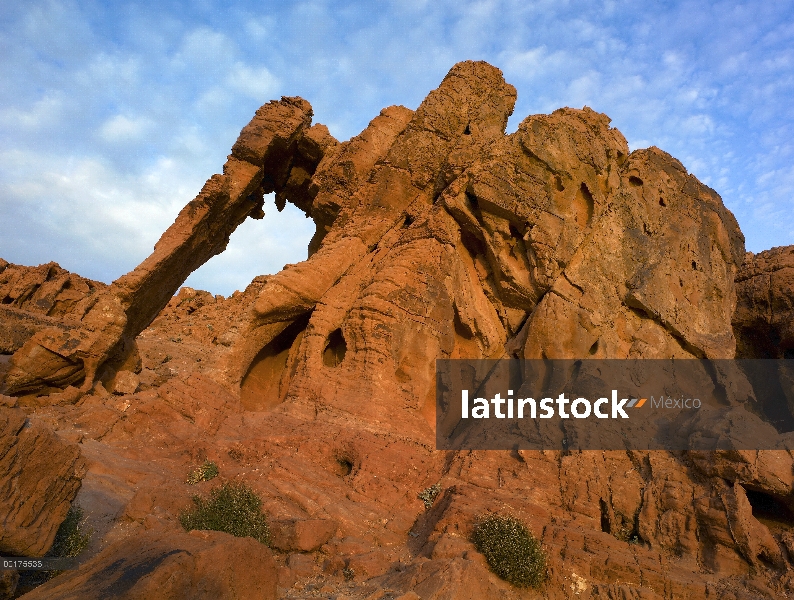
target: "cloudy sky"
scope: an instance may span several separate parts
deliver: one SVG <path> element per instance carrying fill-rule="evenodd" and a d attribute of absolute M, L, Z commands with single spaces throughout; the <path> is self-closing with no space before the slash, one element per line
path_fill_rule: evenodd
<path fill-rule="evenodd" d="M 53 260 L 84 276 L 110 282 L 142 261 L 181 208 L 222 165 L 239 131 L 262 103 L 284 95 L 301 95 L 313 104 L 316 122 L 325 123 L 340 141 L 359 133 L 384 105 L 401 104 L 414 109 L 456 61 L 481 58 L 499 67 L 519 93 L 509 132 L 528 114 L 549 112 L 561 106 L 590 107 L 609 115 L 634 149 L 655 145 L 678 157 L 691 172 L 719 192 L 740 223 L 752 252 L 794 241 L 794 1 L 715 2 L 528 0 L 345 2 L 318 1 L 300 2 L 125 2 L 0 1 L 0 258 L 29 266 Z M 271 198 L 263 221 L 246 221 L 233 236 L 228 250 L 192 275 L 187 284 L 225 295 L 244 287 L 256 274 L 277 272 L 285 263 L 303 260 L 314 225 L 295 208 L 277 214 Z"/>

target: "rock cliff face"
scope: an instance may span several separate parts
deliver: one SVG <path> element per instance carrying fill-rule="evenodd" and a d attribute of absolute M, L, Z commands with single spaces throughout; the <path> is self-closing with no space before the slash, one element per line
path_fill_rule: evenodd
<path fill-rule="evenodd" d="M 208 458 L 219 464 L 222 479 L 245 481 L 261 495 L 276 532 L 274 557 L 280 597 L 423 598 L 778 598 L 794 591 L 794 464 L 788 451 L 715 453 L 623 452 L 436 451 L 434 435 L 435 359 L 449 357 L 482 358 L 733 358 L 738 344 L 740 353 L 779 330 L 776 354 L 785 356 L 785 313 L 792 305 L 792 290 L 770 281 L 776 259 L 758 255 L 743 270 L 744 236 L 717 193 L 700 183 L 675 159 L 657 148 L 629 152 L 625 139 L 602 113 L 567 108 L 526 118 L 513 135 L 504 133 L 517 94 L 497 69 L 482 62 L 457 64 L 416 110 L 386 108 L 356 138 L 338 144 L 321 125 L 309 126 L 310 107 L 298 98 L 265 105 L 240 135 L 223 175 L 210 179 L 198 199 L 186 207 L 148 261 L 102 293 L 120 319 L 110 328 L 84 317 L 78 331 L 106 340 L 78 355 L 55 347 L 39 334 L 20 350 L 6 381 L 34 422 L 81 446 L 88 468 L 78 500 L 91 512 L 105 548 L 95 547 L 87 569 L 62 576 L 35 592 L 97 598 L 109 584 L 96 575 L 130 564 L 126 590 L 150 590 L 145 575 L 162 582 L 189 548 L 191 573 L 228 540 L 181 534 L 176 515 L 190 504 L 192 489 L 183 483 L 188 469 Z M 318 225 L 307 260 L 257 280 L 229 299 L 177 287 L 191 269 L 224 246 L 229 233 L 271 191 L 305 211 Z M 548 580 L 541 591 L 516 590 L 492 574 L 469 540 L 474 520 L 490 511 L 517 516 L 541 541 L 548 555 Z M 88 369 L 80 355 L 108 361 L 106 346 L 134 336 L 141 364 L 134 394 L 89 373 L 81 388 L 41 396 L 42 385 L 79 383 Z M 73 372 L 59 382 L 37 364 L 37 346 L 65 360 Z M 146 561 L 136 563 L 140 545 L 123 543 L 144 533 L 154 541 Z M 268 554 L 248 561 L 271 579 Z M 418 495 L 435 484 L 440 493 L 426 505 Z M 216 483 L 198 484 L 204 494 Z"/>
<path fill-rule="evenodd" d="M 738 302 L 733 322 L 738 337 L 737 356 L 752 358 L 794 358 L 794 273 L 794 246 L 774 248 L 757 254 L 748 253 L 744 264 L 736 278 Z"/>

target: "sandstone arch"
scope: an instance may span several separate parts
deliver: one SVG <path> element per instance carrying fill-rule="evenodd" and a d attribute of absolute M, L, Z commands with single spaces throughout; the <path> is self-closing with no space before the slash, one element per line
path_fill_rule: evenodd
<path fill-rule="evenodd" d="M 298 97 L 285 97 L 261 107 L 239 136 L 221 174 L 212 176 L 205 184 L 199 195 L 182 210 L 173 225 L 164 232 L 150 256 L 131 272 L 123 276 L 97 296 L 77 327 L 68 331 L 52 327 L 38 332 L 15 353 L 6 380 L 7 391 L 12 394 L 35 393 L 53 387 L 62 387 L 83 380 L 82 389 L 89 389 L 104 366 L 112 370 L 134 351 L 134 339 L 162 310 L 190 273 L 226 248 L 231 234 L 247 217 L 262 218 L 263 195 L 275 191 L 279 202 L 289 199 L 300 206 L 306 204 L 309 178 L 327 149 L 337 144 L 323 125 L 311 126 L 312 109 L 308 102 Z"/>

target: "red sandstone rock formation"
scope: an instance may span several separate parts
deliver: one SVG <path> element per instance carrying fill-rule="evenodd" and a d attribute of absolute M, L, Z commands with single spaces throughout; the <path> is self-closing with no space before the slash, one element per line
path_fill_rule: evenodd
<path fill-rule="evenodd" d="M 252 120 L 242 131 L 220 175 L 210 178 L 198 196 L 186 206 L 155 246 L 153 254 L 131 272 L 117 280 L 99 296 L 74 330 L 64 331 L 54 328 L 39 332 L 16 353 L 5 382 L 10 393 L 40 392 L 49 387 L 62 388 L 82 380 L 82 391 L 90 389 L 100 368 L 108 362 L 111 371 L 118 370 L 135 352 L 134 339 L 160 312 L 192 271 L 226 248 L 230 235 L 246 217 L 262 218 L 263 195 L 276 190 L 282 195 L 299 198 L 326 146 L 335 143 L 324 128 L 310 130 L 309 125 L 312 114 L 310 104 L 299 98 L 286 98 L 261 107 Z"/>
<path fill-rule="evenodd" d="M 145 593 L 187 564 L 183 590 L 195 590 L 200 557 L 215 552 L 216 538 L 184 535 L 176 519 L 196 489 L 205 494 L 219 481 L 242 480 L 257 490 L 274 525 L 276 574 L 280 597 L 423 598 L 780 598 L 794 589 L 794 463 L 790 452 L 619 452 L 441 451 L 434 450 L 434 360 L 443 357 L 657 358 L 734 357 L 736 344 L 731 323 L 737 298 L 734 280 L 744 258 L 743 235 L 716 193 L 688 174 L 680 162 L 656 148 L 631 152 L 606 116 L 585 108 L 527 117 L 513 135 L 503 134 L 516 92 L 490 64 L 458 63 L 415 112 L 398 106 L 383 110 L 360 136 L 337 145 L 321 126 L 292 125 L 291 159 L 274 163 L 265 191 L 278 190 L 278 202 L 292 201 L 318 223 L 308 260 L 256 281 L 228 300 L 190 289 L 170 298 L 188 267 L 169 274 L 160 269 L 181 246 L 168 232 L 152 260 L 109 288 L 111 301 L 123 287 L 150 300 L 122 305 L 137 325 L 94 330 L 107 341 L 139 331 L 140 386 L 134 394 L 109 393 L 104 384 L 57 401 L 20 398 L 32 421 L 80 444 L 89 466 L 78 500 L 91 513 L 106 549 L 80 571 L 62 576 L 36 591 L 95 598 L 123 579 L 126 594 Z M 473 521 L 490 510 L 517 516 L 540 538 L 548 555 L 549 579 L 540 593 L 518 591 L 494 576 L 469 540 Z M 278 125 L 263 108 L 235 144 L 232 161 L 249 161 L 270 139 L 260 130 Z M 223 246 L 227 230 L 245 214 L 242 206 L 230 222 L 222 211 L 200 221 L 219 234 L 190 265 Z M 219 464 L 221 477 L 193 488 L 184 483 L 187 471 L 208 458 Z M 437 483 L 441 492 L 427 509 L 417 495 Z M 181 214 L 173 231 L 193 231 L 191 217 L 190 205 Z M 272 572 L 264 560 L 249 563 L 268 582 Z M 149 308 L 166 306 L 156 320 Z"/>
<path fill-rule="evenodd" d="M 96 299 L 99 292 L 105 288 L 105 284 L 89 280 L 64 270 L 56 262 L 34 267 L 27 267 L 11 264 L 0 258 L 0 353 L 12 354 L 37 332 L 48 327 L 66 328 L 75 327 Z"/>
<path fill-rule="evenodd" d="M 137 600 L 147 598 L 187 598 L 198 600 L 217 600 L 223 598 L 255 598 L 265 600 L 276 600 L 276 569 L 270 550 L 252 538 L 237 538 L 224 533 L 195 531 L 190 533 L 145 534 L 133 540 L 126 540 L 111 547 L 70 577 L 62 577 L 25 595 L 25 599 L 102 600 L 110 598 L 122 600 Z M 151 573 L 153 565 L 157 571 Z"/>

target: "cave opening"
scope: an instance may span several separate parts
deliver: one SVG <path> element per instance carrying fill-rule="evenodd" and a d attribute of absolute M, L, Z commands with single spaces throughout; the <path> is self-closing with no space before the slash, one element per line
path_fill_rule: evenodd
<path fill-rule="evenodd" d="M 338 328 L 330 334 L 323 353 L 323 364 L 328 367 L 337 367 L 344 360 L 347 348 L 347 344 L 341 329 Z"/>
<path fill-rule="evenodd" d="M 781 497 L 762 491 L 751 489 L 745 489 L 746 496 L 751 506 L 753 516 L 759 521 L 771 529 L 789 528 L 794 527 L 794 512 L 789 504 Z"/>
<path fill-rule="evenodd" d="M 299 346 L 310 317 L 310 312 L 297 319 L 261 349 L 252 362 L 241 383 L 241 403 L 244 410 L 257 411 L 265 411 L 270 410 L 282 402 L 288 386 L 288 378 L 284 378 L 290 351 L 294 347 Z"/>

